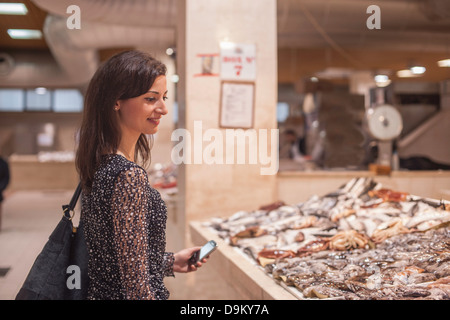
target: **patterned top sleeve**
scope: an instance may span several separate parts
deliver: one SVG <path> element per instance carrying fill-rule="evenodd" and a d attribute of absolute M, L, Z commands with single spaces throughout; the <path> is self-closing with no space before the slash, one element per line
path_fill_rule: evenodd
<path fill-rule="evenodd" d="M 175 258 L 174 259 L 174 254 L 170 252 L 166 252 L 164 255 L 163 265 L 164 275 L 166 277 L 170 277 L 168 276 L 174 277 L 173 267 Z"/>
<path fill-rule="evenodd" d="M 121 282 L 122 282 L 123 294 L 127 299 L 154 299 L 151 284 L 149 244 L 147 211 L 151 205 L 141 186 L 145 185 L 144 176 L 139 168 L 131 168 L 119 175 L 115 186 L 112 201 L 112 209 L 114 228 L 114 241 L 115 239 Z"/>

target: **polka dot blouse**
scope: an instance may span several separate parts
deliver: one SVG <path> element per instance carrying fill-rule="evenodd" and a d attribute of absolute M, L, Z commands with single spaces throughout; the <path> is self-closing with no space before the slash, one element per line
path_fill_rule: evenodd
<path fill-rule="evenodd" d="M 123 300 L 154 299 L 161 300 L 168 299 L 169 293 L 163 282 L 164 276 L 173 276 L 174 254 L 165 252 L 166 242 L 165 238 L 167 214 L 167 208 L 158 191 L 150 187 L 147 174 L 144 169 L 120 155 L 105 155 L 96 173 L 92 187 L 88 194 L 82 194 L 82 216 L 89 255 L 88 271 L 89 277 L 88 299 L 112 300 L 116 299 Z"/>

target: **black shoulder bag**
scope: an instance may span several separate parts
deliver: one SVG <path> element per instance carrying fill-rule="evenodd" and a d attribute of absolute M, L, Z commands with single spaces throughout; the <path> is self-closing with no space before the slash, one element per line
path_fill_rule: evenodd
<path fill-rule="evenodd" d="M 72 220 L 74 213 L 74 209 L 81 193 L 81 184 L 79 184 L 71 200 L 69 205 L 63 205 L 63 217 L 49 237 L 49 239 L 35 261 L 20 290 L 15 299 L 18 300 L 83 300 L 87 298 L 88 276 L 87 272 L 88 254 L 83 229 L 82 219 L 81 218 L 78 227 L 74 227 Z"/>

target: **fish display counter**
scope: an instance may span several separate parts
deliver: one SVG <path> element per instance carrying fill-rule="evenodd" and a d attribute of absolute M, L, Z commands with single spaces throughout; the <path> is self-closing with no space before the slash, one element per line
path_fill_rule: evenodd
<path fill-rule="evenodd" d="M 277 189 L 279 196 L 287 203 L 295 203 L 307 201 L 311 196 L 320 195 L 331 190 L 335 190 L 355 177 L 365 177 L 374 179 L 387 188 L 404 191 L 414 195 L 419 195 L 426 198 L 450 200 L 449 192 L 450 188 L 450 170 L 433 170 L 413 171 L 403 170 L 393 171 L 385 175 L 370 171 L 334 170 L 322 170 L 318 171 L 286 171 L 278 172 L 277 177 Z"/>
<path fill-rule="evenodd" d="M 243 292 L 242 298 L 257 299 L 343 299 L 348 300 L 389 299 L 417 299 L 450 300 L 450 205 L 448 201 L 430 199 L 395 190 L 388 189 L 371 177 L 352 178 L 337 189 L 322 195 L 314 195 L 307 200 L 293 205 L 278 202 L 263 206 L 252 211 L 240 211 L 229 217 L 217 217 L 201 222 L 191 222 L 191 236 L 194 243 L 199 244 L 212 239 L 219 243 L 219 258 L 215 254 L 216 266 L 232 286 L 239 292 Z"/>
<path fill-rule="evenodd" d="M 299 298 L 285 288 L 279 285 L 258 266 L 254 261 L 250 260 L 246 254 L 234 247 L 230 246 L 226 240 L 219 237 L 215 231 L 208 227 L 202 222 L 196 221 L 190 223 L 190 233 L 192 241 L 195 245 L 201 245 L 210 240 L 214 240 L 217 243 L 218 247 L 212 255 L 211 259 L 209 259 L 207 268 L 214 270 L 217 275 L 220 275 L 220 281 L 225 281 L 230 288 L 239 295 L 236 299 L 255 300 L 295 300 Z"/>

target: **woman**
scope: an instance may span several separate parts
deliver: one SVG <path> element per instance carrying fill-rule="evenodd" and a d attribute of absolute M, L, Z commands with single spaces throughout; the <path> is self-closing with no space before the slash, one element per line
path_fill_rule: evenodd
<path fill-rule="evenodd" d="M 89 275 L 88 299 L 167 299 L 170 295 L 163 282 L 164 276 L 173 276 L 173 272 L 188 272 L 197 270 L 206 260 L 192 265 L 188 260 L 199 247 L 186 249 L 174 254 L 165 252 L 165 236 L 167 209 L 158 192 L 150 187 L 146 171 L 138 163 L 147 164 L 150 158 L 150 144 L 146 136 L 156 133 L 162 117 L 168 113 L 165 104 L 167 97 L 166 66 L 145 53 L 137 51 L 128 51 L 117 54 L 101 66 L 94 75 L 88 87 L 85 98 L 85 107 L 81 126 L 76 162 L 83 188 L 82 199 L 82 218 L 89 255 L 88 271 Z"/>

